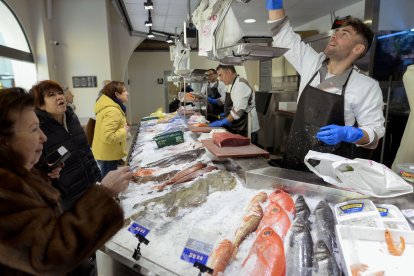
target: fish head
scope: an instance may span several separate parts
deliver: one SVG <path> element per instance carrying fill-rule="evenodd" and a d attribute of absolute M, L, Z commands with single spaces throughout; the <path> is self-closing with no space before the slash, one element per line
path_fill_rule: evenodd
<path fill-rule="evenodd" d="M 270 202 L 270 203 L 266 208 L 266 213 L 268 213 L 273 216 L 276 216 L 280 214 L 283 210 L 282 208 L 278 203 L 274 202 Z"/>
<path fill-rule="evenodd" d="M 318 211 L 325 209 L 328 206 L 329 207 L 328 203 L 326 201 L 322 200 L 317 204 L 317 205 L 315 209 L 315 214 Z"/>
<path fill-rule="evenodd" d="M 317 262 L 322 261 L 330 257 L 331 255 L 331 254 L 326 244 L 323 240 L 318 240 L 315 245 L 314 254 L 314 261 Z"/>

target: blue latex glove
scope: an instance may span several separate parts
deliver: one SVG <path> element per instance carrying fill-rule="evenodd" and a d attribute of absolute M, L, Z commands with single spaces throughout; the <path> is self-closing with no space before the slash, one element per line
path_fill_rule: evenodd
<path fill-rule="evenodd" d="M 218 117 L 220 119 L 225 118 L 225 113 L 223 112 L 224 113 L 220 113 Z"/>
<path fill-rule="evenodd" d="M 283 7 L 283 0 L 266 0 L 266 9 L 269 10 L 273 10 L 282 9 Z"/>
<path fill-rule="evenodd" d="M 214 99 L 210 97 L 208 97 L 208 101 L 209 103 L 214 105 L 218 105 L 218 103 L 219 99 Z"/>
<path fill-rule="evenodd" d="M 218 127 L 229 126 L 231 125 L 231 121 L 230 123 L 227 118 L 224 118 L 224 119 L 213 122 L 208 125 L 211 127 Z"/>
<path fill-rule="evenodd" d="M 320 129 L 316 136 L 317 139 L 329 145 L 335 145 L 341 142 L 345 142 L 352 143 L 356 142 L 361 139 L 365 135 L 361 129 L 350 126 L 327 125 L 321 128 Z"/>

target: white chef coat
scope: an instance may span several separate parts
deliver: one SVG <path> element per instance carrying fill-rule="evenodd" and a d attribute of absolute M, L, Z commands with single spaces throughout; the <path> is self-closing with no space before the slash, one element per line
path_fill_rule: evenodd
<path fill-rule="evenodd" d="M 218 82 L 218 84 L 217 88 L 220 95 L 221 95 L 220 100 L 222 104 L 224 104 L 226 95 L 226 91 L 227 91 L 226 87 L 223 82 L 219 81 L 215 81 L 217 82 L 211 83 L 210 82 L 210 87 L 212 87 L 216 85 L 217 83 Z M 208 82 L 206 83 L 204 83 L 202 87 L 200 93 L 206 96 L 207 96 L 207 92 Z"/>
<path fill-rule="evenodd" d="M 369 137 L 369 143 L 361 146 L 368 148 L 375 148 L 378 142 L 379 138 L 383 137 L 385 131 L 384 124 L 382 92 L 377 81 L 360 73 L 358 68 L 354 67 L 345 90 L 344 101 L 344 113 L 345 125 L 349 126 L 353 126 L 356 120 L 358 123 L 358 127 L 366 131 Z M 273 38 L 273 46 L 291 49 L 284 54 L 284 55 L 300 75 L 301 79 L 297 102 L 305 87 L 314 74 L 321 68 L 322 64 L 327 58 L 324 53 L 318 53 L 309 45 L 303 42 L 298 34 L 294 33 L 286 17 L 276 21 L 269 21 Z M 320 84 L 320 74 L 318 73 L 310 85 L 316 87 Z M 328 92 L 340 94 L 342 87 L 338 89 L 331 87 L 328 89 L 323 89 Z"/>
<path fill-rule="evenodd" d="M 230 113 L 235 120 L 239 119 L 243 114 L 245 112 L 250 113 L 251 119 L 251 132 L 257 132 L 260 128 L 256 109 L 255 98 L 255 93 L 253 89 L 249 86 L 246 80 L 236 76 L 234 83 L 231 87 L 230 93 L 231 99 L 233 103 L 233 106 Z"/>

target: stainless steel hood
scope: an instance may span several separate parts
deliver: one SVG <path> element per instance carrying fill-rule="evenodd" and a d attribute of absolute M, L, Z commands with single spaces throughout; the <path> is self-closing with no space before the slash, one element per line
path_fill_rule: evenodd
<path fill-rule="evenodd" d="M 283 55 L 288 49 L 249 43 L 243 43 L 237 44 L 230 46 L 217 49 L 216 38 L 217 32 L 222 24 L 234 0 L 230 0 L 225 7 L 223 12 L 219 19 L 217 26 L 214 31 L 213 36 L 213 44 L 212 51 L 207 51 L 207 58 L 213 60 L 218 61 L 223 64 L 236 65 L 242 65 L 245 61 L 250 60 L 268 60 Z"/>

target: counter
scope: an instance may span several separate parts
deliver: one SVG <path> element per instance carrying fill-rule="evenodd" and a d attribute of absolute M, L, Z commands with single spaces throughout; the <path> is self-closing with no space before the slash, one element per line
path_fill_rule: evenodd
<path fill-rule="evenodd" d="M 295 196 L 299 194 L 306 196 L 309 206 L 312 211 L 321 198 L 328 202 L 334 204 L 353 198 L 367 198 L 360 194 L 340 189 L 326 183 L 312 174 L 267 166 L 267 160 L 260 158 L 217 159 L 208 152 L 186 162 L 173 165 L 173 169 L 179 171 L 197 160 L 215 166 L 219 169 L 208 173 L 193 181 L 176 185 L 161 192 L 154 191 L 155 182 L 141 183 L 131 183 L 127 191 L 121 195 L 121 202 L 127 218 L 124 227 L 97 253 L 98 269 L 110 263 L 115 275 L 120 275 L 119 264 L 129 273 L 122 272 L 123 275 L 198 275 L 198 270 L 179 258 L 188 237 L 194 235 L 194 231 L 212 242 L 226 238 L 232 239 L 243 217 L 245 207 L 258 191 L 270 192 L 276 188 L 281 188 Z M 157 154 L 161 152 L 164 156 L 174 156 L 174 152 L 197 148 L 199 143 L 195 134 L 184 131 L 185 143 L 156 150 L 155 144 L 150 138 L 159 132 L 165 130 L 166 126 L 150 125 L 139 130 L 128 159 L 133 170 L 153 164 Z M 137 217 L 144 217 L 152 221 L 156 225 L 146 237 L 149 241 L 148 245 L 141 244 L 140 249 L 141 255 L 137 261 L 132 257 L 139 241 L 127 230 L 130 223 Z M 229 265 L 224 275 L 234 275 L 238 273 L 254 239 L 251 234 L 241 245 L 236 260 Z M 403 209 L 414 209 L 414 199 L 412 194 L 390 199 L 372 200 L 376 203 L 391 203 Z M 178 122 L 174 127 L 185 129 L 185 123 Z M 165 172 L 169 167 L 159 168 Z"/>

